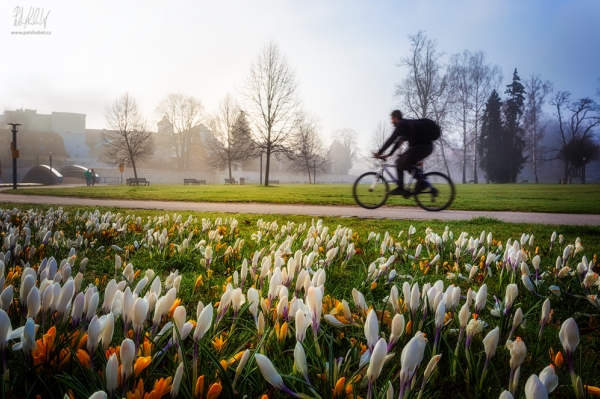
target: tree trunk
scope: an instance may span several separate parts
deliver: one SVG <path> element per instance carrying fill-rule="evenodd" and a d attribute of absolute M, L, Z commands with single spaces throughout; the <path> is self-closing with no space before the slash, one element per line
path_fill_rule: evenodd
<path fill-rule="evenodd" d="M 232 163 L 230 158 L 228 161 L 228 162 L 229 181 L 231 182 L 232 180 Z"/>
<path fill-rule="evenodd" d="M 476 113 L 475 124 L 474 147 L 474 151 L 473 156 L 474 154 L 473 161 L 473 180 L 475 184 L 478 184 L 477 167 L 477 141 L 478 133 L 477 129 L 478 117 Z"/>
<path fill-rule="evenodd" d="M 444 143 L 442 139 L 440 139 L 440 147 L 443 161 L 447 176 L 450 177 L 450 172 L 447 160 L 445 153 Z"/>
<path fill-rule="evenodd" d="M 467 153 L 466 140 L 463 140 L 463 158 L 462 177 L 462 183 L 465 184 L 467 183 L 466 176 L 466 155 Z"/>
<path fill-rule="evenodd" d="M 465 184 L 467 183 L 466 174 L 466 169 L 467 147 L 467 137 L 466 120 L 466 116 L 463 111 L 463 157 L 462 178 L 462 183 Z"/>
<path fill-rule="evenodd" d="M 267 145 L 266 155 L 265 174 L 265 186 L 268 186 L 269 184 L 270 161 L 271 149 L 269 145 Z"/>
<path fill-rule="evenodd" d="M 310 164 L 309 160 L 305 160 L 306 164 L 307 172 L 308 174 L 309 184 L 312 184 L 311 179 L 311 175 Z"/>

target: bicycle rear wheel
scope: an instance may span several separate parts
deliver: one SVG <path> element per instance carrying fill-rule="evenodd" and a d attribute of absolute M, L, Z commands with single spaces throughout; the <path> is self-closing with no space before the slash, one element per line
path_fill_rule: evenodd
<path fill-rule="evenodd" d="M 417 204 L 424 209 L 430 211 L 440 211 L 446 209 L 452 203 L 455 196 L 455 186 L 449 177 L 444 174 L 437 172 L 432 172 L 424 174 L 424 179 L 418 181 L 415 186 L 415 193 L 414 193 Z M 424 181 L 425 179 L 429 184 Z"/>
<path fill-rule="evenodd" d="M 367 209 L 374 209 L 379 207 L 385 203 L 387 199 L 389 189 L 388 184 L 379 173 L 373 172 L 367 172 L 360 176 L 355 182 L 353 186 L 353 196 L 358 205 Z"/>

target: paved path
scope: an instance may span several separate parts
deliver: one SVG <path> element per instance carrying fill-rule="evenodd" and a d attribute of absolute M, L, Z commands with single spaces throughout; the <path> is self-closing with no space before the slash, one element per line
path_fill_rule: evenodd
<path fill-rule="evenodd" d="M 156 209 L 174 211 L 185 211 L 239 213 L 326 216 L 391 219 L 428 220 L 434 219 L 443 220 L 468 220 L 479 217 L 489 217 L 512 223 L 532 223 L 566 225 L 587 225 L 600 226 L 600 215 L 557 214 L 543 213 L 468 211 L 452 210 L 437 212 L 427 212 L 419 208 L 401 207 L 384 207 L 374 210 L 369 210 L 354 206 L 285 205 L 279 204 L 245 203 L 216 203 L 194 202 L 119 200 L 115 199 L 92 199 L 68 197 L 60 197 L 4 194 L 0 190 L 0 203 L 8 203 L 62 205 L 71 205 L 117 207 L 131 209 Z"/>

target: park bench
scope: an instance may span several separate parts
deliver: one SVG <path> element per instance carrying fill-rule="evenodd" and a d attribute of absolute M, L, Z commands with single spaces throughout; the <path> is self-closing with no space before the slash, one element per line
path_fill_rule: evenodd
<path fill-rule="evenodd" d="M 522 180 L 521 183 L 528 183 L 528 180 Z"/>
<path fill-rule="evenodd" d="M 206 180 L 198 180 L 194 178 L 184 178 L 184 185 L 192 184 L 193 185 L 198 185 L 203 184 L 201 185 L 206 185 Z"/>
<path fill-rule="evenodd" d="M 149 187 L 149 181 L 145 179 L 147 178 L 130 178 L 129 181 L 129 185 L 133 186 L 134 185 L 148 185 Z"/>
<path fill-rule="evenodd" d="M 226 186 L 228 184 L 234 185 L 239 183 L 234 179 L 235 178 L 229 179 L 225 178 L 225 180 L 224 178 Z"/>
<path fill-rule="evenodd" d="M 280 184 L 280 181 L 278 180 L 269 180 L 269 185 L 276 185 Z"/>

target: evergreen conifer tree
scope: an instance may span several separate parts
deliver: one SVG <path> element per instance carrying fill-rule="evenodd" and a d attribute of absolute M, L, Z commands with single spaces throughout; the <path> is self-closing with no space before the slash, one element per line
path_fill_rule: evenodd
<path fill-rule="evenodd" d="M 503 157 L 502 151 L 500 151 L 504 137 L 504 127 L 502 119 L 502 102 L 496 90 L 493 90 L 486 103 L 482 121 L 481 131 L 478 142 L 478 152 L 480 155 L 480 166 L 485 174 L 487 182 L 497 182 L 501 179 L 501 175 L 500 171 L 502 167 Z"/>
<path fill-rule="evenodd" d="M 518 175 L 523 168 L 527 159 L 524 153 L 526 144 L 525 139 L 525 133 L 521 123 L 521 117 L 523 113 L 525 92 L 524 87 L 521 82 L 516 69 L 514 70 L 512 82 L 507 87 L 505 94 L 509 95 L 505 103 L 505 136 L 501 147 L 503 151 L 504 158 L 502 161 L 501 175 L 498 181 L 504 183 L 515 183 Z"/>

